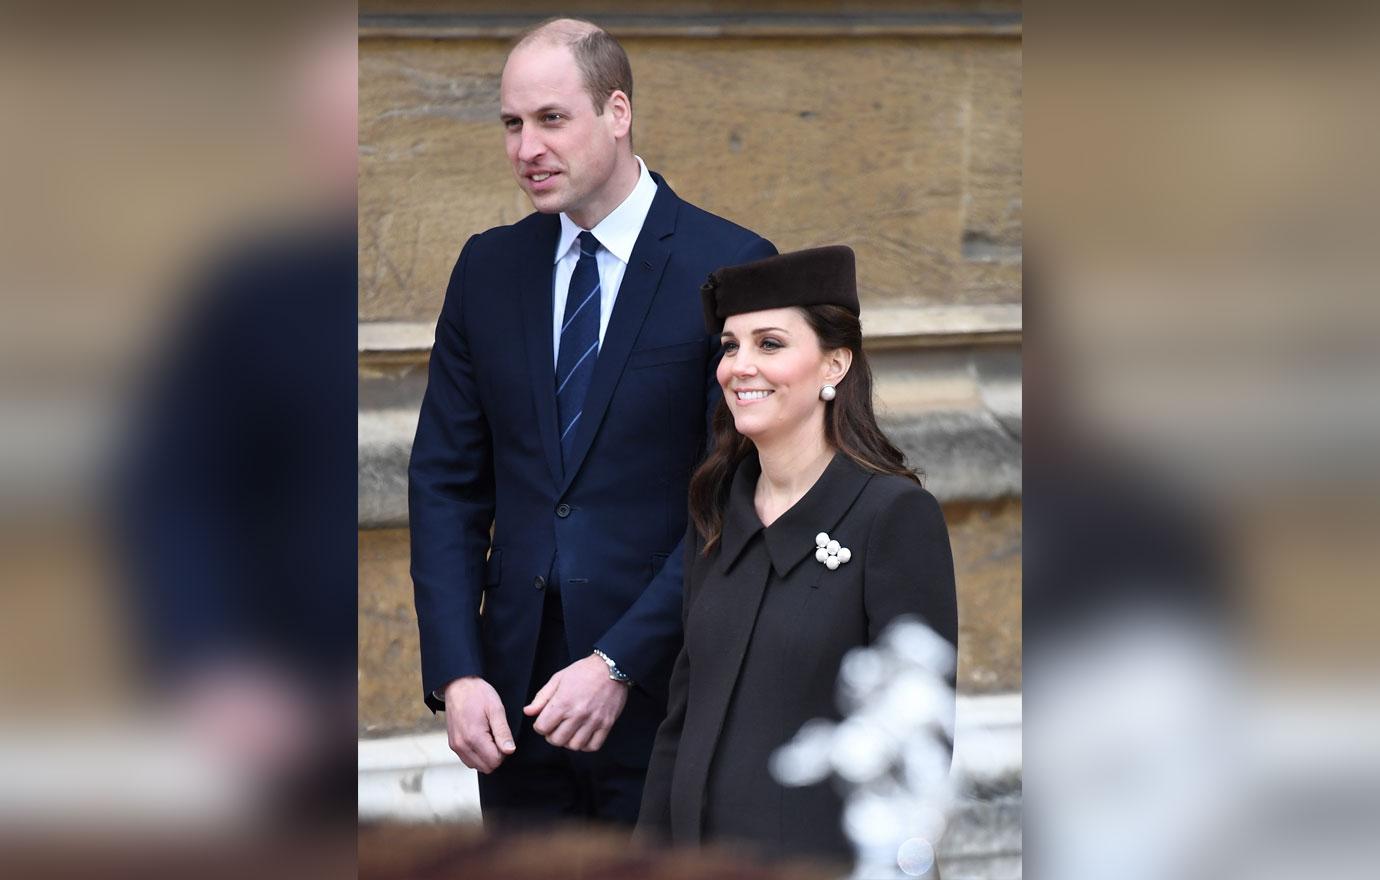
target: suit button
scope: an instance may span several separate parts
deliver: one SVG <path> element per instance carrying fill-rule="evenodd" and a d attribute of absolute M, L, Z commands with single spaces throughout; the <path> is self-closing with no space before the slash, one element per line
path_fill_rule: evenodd
<path fill-rule="evenodd" d="M 556 512 L 557 516 L 561 518 L 565 518 L 569 516 L 571 512 L 571 508 L 568 504 L 562 503 L 557 507 Z"/>
<path fill-rule="evenodd" d="M 535 576 L 533 583 L 534 588 L 538 590 L 543 590 L 546 585 L 546 581 L 544 577 L 540 576 Z"/>

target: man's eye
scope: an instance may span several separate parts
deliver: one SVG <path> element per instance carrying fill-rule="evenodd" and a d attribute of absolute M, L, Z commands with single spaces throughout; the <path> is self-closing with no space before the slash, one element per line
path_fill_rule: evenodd
<path fill-rule="evenodd" d="M 543 118 L 545 122 L 556 122 L 561 120 L 564 118 L 562 114 L 554 113 L 548 113 Z"/>
<path fill-rule="evenodd" d="M 513 118 L 515 119 L 508 119 L 503 121 L 504 127 L 511 130 L 514 129 L 519 128 L 521 124 L 520 120 Z"/>

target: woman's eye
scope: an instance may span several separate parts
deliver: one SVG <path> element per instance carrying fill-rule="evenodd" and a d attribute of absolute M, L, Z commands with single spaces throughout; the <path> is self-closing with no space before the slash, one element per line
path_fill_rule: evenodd
<path fill-rule="evenodd" d="M 738 346 L 736 342 L 724 342 L 722 347 L 725 354 L 736 352 Z"/>
<path fill-rule="evenodd" d="M 760 344 L 763 349 L 769 351 L 778 349 L 783 347 L 779 341 L 769 337 L 763 339 Z"/>

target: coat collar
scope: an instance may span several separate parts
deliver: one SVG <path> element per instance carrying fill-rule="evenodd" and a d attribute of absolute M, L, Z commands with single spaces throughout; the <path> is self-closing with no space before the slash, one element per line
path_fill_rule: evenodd
<path fill-rule="evenodd" d="M 755 509 L 754 494 L 761 467 L 756 452 L 750 452 L 737 468 L 730 490 L 721 537 L 720 568 L 725 572 L 730 568 L 756 533 L 763 530 L 768 555 L 778 576 L 784 576 L 816 549 L 815 537 L 819 532 L 831 532 L 845 515 L 873 475 L 840 451 L 836 453 L 821 476 L 805 495 L 768 527 L 764 527 Z"/>

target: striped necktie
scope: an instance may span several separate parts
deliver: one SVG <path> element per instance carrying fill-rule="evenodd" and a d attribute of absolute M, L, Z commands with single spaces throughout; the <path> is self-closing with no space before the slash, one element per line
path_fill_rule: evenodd
<path fill-rule="evenodd" d="M 590 231 L 583 231 L 579 234 L 580 256 L 570 280 L 560 334 L 556 373 L 557 410 L 563 465 L 568 468 L 573 451 L 573 443 L 598 354 L 600 315 L 600 281 L 596 256 L 601 245 Z"/>

